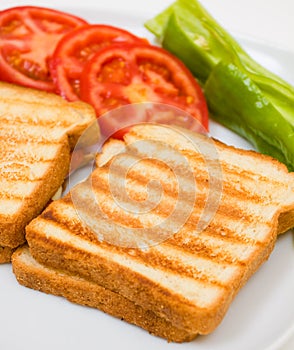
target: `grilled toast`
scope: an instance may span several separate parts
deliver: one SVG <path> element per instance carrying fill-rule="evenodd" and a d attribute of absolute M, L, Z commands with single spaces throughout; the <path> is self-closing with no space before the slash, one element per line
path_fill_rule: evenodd
<path fill-rule="evenodd" d="M 27 226 L 26 231 L 31 254 L 39 263 L 54 269 L 63 269 L 68 273 L 88 280 L 119 295 L 172 324 L 175 328 L 184 330 L 189 334 L 208 334 L 218 326 L 238 291 L 269 256 L 274 246 L 278 232 L 293 225 L 294 195 L 294 174 L 287 171 L 286 167 L 270 157 L 251 151 L 240 150 L 204 136 L 164 126 L 150 125 L 136 125 L 124 136 L 124 142 L 112 141 L 105 145 L 97 160 L 98 166 L 87 180 L 75 186 L 67 196 L 53 203 L 37 218 Z M 195 190 L 197 196 L 190 195 Z"/>
<path fill-rule="evenodd" d="M 25 242 L 25 226 L 40 213 L 50 199 L 62 184 L 69 170 L 71 152 L 81 135 L 95 120 L 95 114 L 91 106 L 80 102 L 69 103 L 56 95 L 0 82 L 0 154 L 1 158 L 0 165 L 0 244 L 2 248 L 0 252 L 0 261 L 5 262 L 9 261 L 14 248 Z"/>
<path fill-rule="evenodd" d="M 65 297 L 70 301 L 79 304 L 92 307 L 97 308 L 115 317 L 136 325 L 145 329 L 154 335 L 165 338 L 172 342 L 184 342 L 193 340 L 196 336 L 195 334 L 190 334 L 184 330 L 178 329 L 169 322 L 164 319 L 157 316 L 151 311 L 146 310 L 120 295 L 102 287 L 81 277 L 75 276 L 63 271 L 50 268 L 38 263 L 31 255 L 27 246 L 24 246 L 17 249 L 13 257 L 13 270 L 20 284 L 30 288 L 50 294 Z"/>

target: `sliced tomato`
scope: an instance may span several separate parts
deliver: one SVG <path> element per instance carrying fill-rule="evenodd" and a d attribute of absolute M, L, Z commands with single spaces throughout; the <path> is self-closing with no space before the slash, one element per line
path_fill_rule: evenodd
<path fill-rule="evenodd" d="M 151 102 L 164 104 L 174 106 L 188 114 L 195 118 L 208 130 L 208 111 L 205 99 L 202 90 L 188 69 L 184 66 L 182 62 L 165 50 L 151 45 L 129 45 L 125 44 L 110 46 L 99 51 L 85 66 L 81 80 L 81 98 L 94 106 L 98 117 L 108 111 L 124 105 L 141 102 Z M 166 118 L 169 112 L 156 108 L 157 113 L 146 114 L 146 122 L 157 122 L 156 118 L 159 114 L 162 118 Z M 115 121 L 103 117 L 101 126 L 104 132 L 114 127 Z M 123 127 L 120 119 L 119 123 Z"/>
<path fill-rule="evenodd" d="M 11 8 L 0 12 L 0 80 L 48 91 L 55 91 L 55 87 L 50 74 L 48 66 L 48 61 L 53 53 L 58 41 L 68 32 L 78 27 L 87 23 L 82 19 L 72 15 L 51 9 L 28 6 Z"/>
<path fill-rule="evenodd" d="M 90 59 L 101 49 L 110 45 L 120 43 L 141 43 L 148 44 L 147 40 L 138 37 L 122 29 L 106 25 L 88 25 L 73 31 L 68 34 L 61 40 L 57 46 L 51 61 L 50 66 L 51 73 L 60 95 L 71 101 L 78 100 L 80 96 L 80 79 L 85 63 Z"/>

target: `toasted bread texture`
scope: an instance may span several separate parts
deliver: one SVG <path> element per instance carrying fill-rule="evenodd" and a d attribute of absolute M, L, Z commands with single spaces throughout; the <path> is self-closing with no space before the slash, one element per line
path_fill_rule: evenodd
<path fill-rule="evenodd" d="M 1 187 L 0 196 L 0 245 L 7 248 L 1 252 L 7 251 L 25 242 L 25 226 L 40 213 L 50 199 L 62 184 L 69 170 L 71 152 L 83 131 L 95 121 L 95 114 L 92 108 L 86 104 L 79 102 L 70 103 L 55 95 L 0 82 L 0 183 Z"/>
<path fill-rule="evenodd" d="M 103 149 L 103 152 L 99 153 L 96 158 L 96 163 L 97 167 L 101 167 L 109 162 L 113 157 L 125 152 L 126 143 L 123 140 L 112 139 L 108 142 L 107 142 Z M 287 232 L 290 229 L 294 227 L 294 210 L 291 205 L 287 208 L 285 207 L 281 213 L 278 218 L 278 224 L 277 233 L 280 234 Z M 263 158 L 263 156 L 259 154 L 254 152 L 246 151 L 245 154 L 251 154 L 254 163 L 255 158 L 257 163 L 260 157 Z M 214 140 L 216 146 L 219 150 L 227 148 L 227 146 L 221 142 Z M 289 175 L 289 179 L 285 179 L 285 181 L 289 181 L 289 191 L 291 192 L 292 185 L 293 181 L 293 174 Z M 284 165 L 277 163 L 273 158 L 273 164 L 279 165 L 278 166 L 284 175 Z M 244 153 L 242 150 L 234 149 L 238 152 Z M 277 178 L 279 178 L 279 173 L 276 173 Z M 270 158 L 266 157 L 269 162 Z M 241 182 L 241 178 L 238 180 Z M 230 147 L 231 149 L 234 147 Z"/>
<path fill-rule="evenodd" d="M 286 211 L 281 213 L 280 217 L 279 215 L 278 228 L 277 230 L 279 235 L 286 232 L 294 227 L 294 209 L 290 209 Z"/>
<path fill-rule="evenodd" d="M 7 247 L 1 247 L 0 245 L 0 264 L 7 263 L 9 263 L 11 261 L 11 257 L 15 249 Z"/>
<path fill-rule="evenodd" d="M 36 219 L 27 226 L 27 238 L 32 256 L 43 265 L 56 269 L 64 269 L 69 273 L 91 281 L 125 298 L 171 323 L 176 328 L 183 329 L 190 334 L 207 334 L 213 331 L 221 322 L 238 291 L 269 256 L 273 248 L 278 234 L 279 218 L 294 210 L 294 174 L 288 172 L 285 166 L 271 158 L 252 151 L 240 150 L 204 136 L 169 127 L 149 124 L 135 126 L 124 136 L 124 142 L 107 143 L 97 161 L 99 166 L 86 181 L 74 187 L 66 197 L 53 203 Z"/>
<path fill-rule="evenodd" d="M 115 317 L 136 325 L 148 331 L 154 335 L 165 338 L 169 341 L 176 342 L 181 342 L 190 341 L 196 337 L 196 335 L 190 334 L 183 330 L 175 328 L 171 323 L 157 316 L 151 311 L 146 310 L 118 294 L 113 292 L 83 278 L 58 270 L 46 267 L 36 261 L 31 255 L 27 246 L 24 246 L 17 249 L 13 256 L 12 260 L 13 270 L 19 283 L 27 287 L 50 294 L 65 297 L 70 301 L 79 304 L 96 308 Z"/>

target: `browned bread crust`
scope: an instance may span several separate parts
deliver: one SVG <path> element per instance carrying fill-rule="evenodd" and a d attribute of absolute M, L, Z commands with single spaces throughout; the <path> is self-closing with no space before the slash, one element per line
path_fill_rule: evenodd
<path fill-rule="evenodd" d="M 4 247 L 0 246 L 0 262 L 1 264 L 5 263 L 9 263 L 11 261 L 11 257 L 14 251 L 14 249 L 8 247 Z"/>
<path fill-rule="evenodd" d="M 290 210 L 288 211 L 282 212 L 279 217 L 278 226 L 278 234 L 280 234 L 284 233 L 290 229 L 294 227 L 294 210 Z"/>
<path fill-rule="evenodd" d="M 20 284 L 30 288 L 50 294 L 65 297 L 70 301 L 79 304 L 96 308 L 113 316 L 141 327 L 156 336 L 162 337 L 172 342 L 184 342 L 193 340 L 196 336 L 174 326 L 169 322 L 157 316 L 151 311 L 146 310 L 120 295 L 102 287 L 94 283 L 77 276 L 71 275 L 65 272 L 48 268 L 38 263 L 30 256 L 28 248 L 25 246 L 17 249 L 12 258 L 13 271 L 17 279 Z"/>

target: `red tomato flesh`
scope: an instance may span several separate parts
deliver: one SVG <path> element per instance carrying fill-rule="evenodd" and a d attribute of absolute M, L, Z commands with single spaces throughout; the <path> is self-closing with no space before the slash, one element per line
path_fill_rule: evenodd
<path fill-rule="evenodd" d="M 208 130 L 208 111 L 205 99 L 202 90 L 188 69 L 180 61 L 165 50 L 151 45 L 128 45 L 126 44 L 110 46 L 99 51 L 85 66 L 81 80 L 81 98 L 94 106 L 97 116 L 100 116 L 106 112 L 124 105 L 143 102 L 152 102 L 175 106 L 195 118 Z M 110 125 L 113 126 L 114 121 L 103 118 L 103 126 L 104 130 L 109 129 Z"/>
<path fill-rule="evenodd" d="M 48 66 L 48 61 L 53 53 L 58 41 L 66 34 L 76 28 L 87 23 L 82 19 L 72 15 L 51 9 L 36 7 L 27 6 L 11 8 L 0 12 L 0 40 L 1 44 L 0 55 L 0 80 L 48 91 L 55 91 L 55 86 L 51 78 Z"/>
<path fill-rule="evenodd" d="M 120 43 L 134 43 L 147 44 L 146 40 L 138 37 L 122 29 L 106 25 L 88 25 L 77 29 L 64 36 L 57 46 L 50 63 L 51 74 L 57 87 L 59 94 L 71 101 L 78 100 L 80 97 L 80 80 L 85 64 L 89 60 L 101 49 L 110 45 Z"/>

